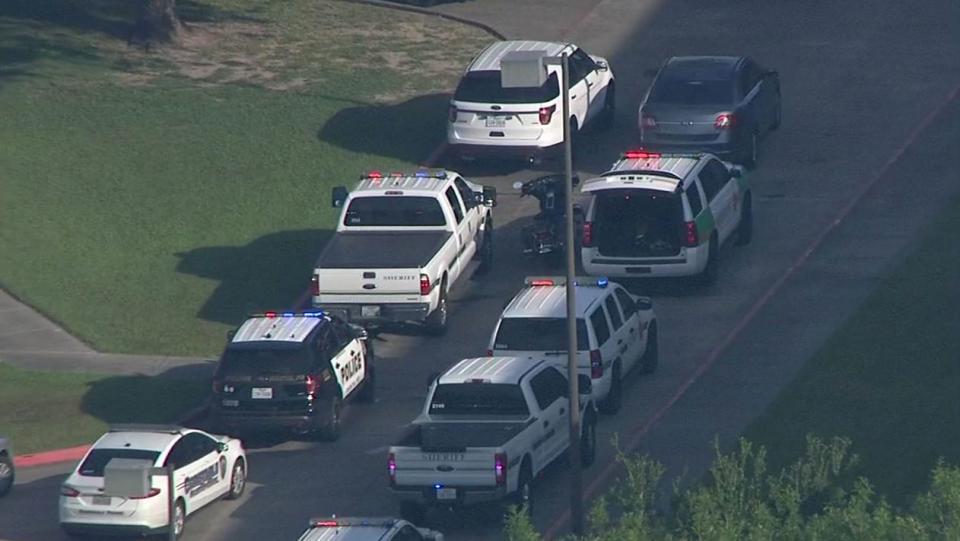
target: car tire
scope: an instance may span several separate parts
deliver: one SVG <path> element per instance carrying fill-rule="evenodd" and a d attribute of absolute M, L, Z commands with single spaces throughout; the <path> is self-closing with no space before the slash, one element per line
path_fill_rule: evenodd
<path fill-rule="evenodd" d="M 341 435 L 342 413 L 342 400 L 338 393 L 329 398 L 329 403 L 326 422 L 319 430 L 319 434 L 322 439 L 329 442 L 337 441 Z"/>
<path fill-rule="evenodd" d="M 245 464 L 243 459 L 238 458 L 235 462 L 231 471 L 230 483 L 229 488 L 225 499 L 232 500 L 240 498 L 245 490 L 246 482 L 246 475 Z"/>
<path fill-rule="evenodd" d="M 15 471 L 12 459 L 9 455 L 3 453 L 0 457 L 0 497 L 5 496 L 12 488 L 15 478 Z"/>
<path fill-rule="evenodd" d="M 616 109 L 616 89 L 615 84 L 611 83 L 608 86 L 602 111 L 601 112 L 598 118 L 598 127 L 602 130 L 610 130 L 614 125 Z"/>
<path fill-rule="evenodd" d="M 445 277 L 441 283 L 440 295 L 437 308 L 427 317 L 426 324 L 426 328 L 428 333 L 433 336 L 442 336 L 447 332 L 449 313 L 448 315 L 447 290 L 447 282 Z"/>
<path fill-rule="evenodd" d="M 748 147 L 743 152 L 741 159 L 742 164 L 747 168 L 752 169 L 756 167 L 758 162 L 759 152 L 758 135 L 756 131 L 751 133 Z"/>
<path fill-rule="evenodd" d="M 693 277 L 693 283 L 698 286 L 709 286 L 716 282 L 719 272 L 720 258 L 719 249 L 719 245 L 717 241 L 716 236 L 712 236 L 708 248 L 708 255 L 707 262 L 703 270 L 698 274 Z"/>
<path fill-rule="evenodd" d="M 589 414 L 585 417 L 583 426 L 581 430 L 580 449 L 580 461 L 582 467 L 588 467 L 594 463 L 596 456 L 596 420 L 593 414 Z"/>
<path fill-rule="evenodd" d="M 484 239 L 480 248 L 480 265 L 477 272 L 482 275 L 488 274 L 493 268 L 494 251 L 493 226 L 491 219 L 486 221 Z"/>
<path fill-rule="evenodd" d="M 179 538 L 183 535 L 186 520 L 185 505 L 183 499 L 178 499 L 175 504 L 174 509 L 174 517 L 170 524 L 168 524 L 168 528 L 172 527 L 174 530 L 174 537 Z"/>
<path fill-rule="evenodd" d="M 524 461 L 520 472 L 516 491 L 511 496 L 509 501 L 510 505 L 515 506 L 519 509 L 524 509 L 528 516 L 532 518 L 534 507 L 533 491 L 532 486 L 533 478 L 529 461 Z"/>
<path fill-rule="evenodd" d="M 425 526 L 426 512 L 426 507 L 421 503 L 410 501 L 400 501 L 400 514 L 401 518 L 417 526 Z"/>
<path fill-rule="evenodd" d="M 736 245 L 743 246 L 749 244 L 752 240 L 753 223 L 752 202 L 752 196 L 750 192 L 747 192 L 742 203 L 740 220 L 736 232 Z"/>
<path fill-rule="evenodd" d="M 622 376 L 619 362 L 615 362 L 612 368 L 611 381 L 611 387 L 606 397 L 597 405 L 601 413 L 610 415 L 618 413 L 622 406 Z"/>
<path fill-rule="evenodd" d="M 647 341 L 645 351 L 640 362 L 641 370 L 643 374 L 651 374 L 657 371 L 659 360 L 658 329 L 656 321 L 652 321 L 649 326 L 647 333 Z"/>

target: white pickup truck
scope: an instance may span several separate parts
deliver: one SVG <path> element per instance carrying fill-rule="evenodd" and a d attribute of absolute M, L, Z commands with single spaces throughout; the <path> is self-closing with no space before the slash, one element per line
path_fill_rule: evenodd
<path fill-rule="evenodd" d="M 401 516 L 414 523 L 423 522 L 427 508 L 435 506 L 453 507 L 491 501 L 504 501 L 533 510 L 531 483 L 554 460 L 564 455 L 569 446 L 568 381 L 563 372 L 547 362 L 515 357 L 486 357 L 464 360 L 453 366 L 431 384 L 423 410 L 397 444 L 388 449 L 388 470 L 391 490 L 399 497 Z M 589 377 L 578 378 L 581 410 L 580 450 L 582 464 L 589 465 L 594 461 L 596 444 L 596 411 L 589 397 L 591 391 Z"/>
<path fill-rule="evenodd" d="M 373 172 L 363 175 L 355 190 L 349 194 L 343 185 L 333 188 L 332 205 L 343 209 L 334 234 L 318 258 L 311 284 L 312 305 L 358 324 L 414 321 L 423 322 L 432 334 L 444 334 L 447 324 L 447 298 L 452 285 L 469 269 L 471 261 L 479 261 L 478 273 L 491 270 L 493 252 L 493 227 L 492 208 L 496 203 L 496 189 L 470 183 L 453 171 L 420 171 L 413 174 L 384 174 Z"/>

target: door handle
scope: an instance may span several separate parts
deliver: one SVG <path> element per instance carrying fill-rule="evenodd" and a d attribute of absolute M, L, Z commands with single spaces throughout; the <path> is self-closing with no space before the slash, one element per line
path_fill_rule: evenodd
<path fill-rule="evenodd" d="M 547 426 L 548 428 L 550 424 L 549 421 L 543 421 L 543 425 L 546 429 Z"/>
<path fill-rule="evenodd" d="M 588 88 L 593 87 L 594 85 L 594 83 L 588 82 L 587 83 Z"/>
<path fill-rule="evenodd" d="M 629 331 L 629 333 L 633 334 L 634 333 L 636 329 L 634 328 L 630 328 Z"/>
<path fill-rule="evenodd" d="M 561 408 L 559 413 L 562 415 L 565 414 L 565 409 Z"/>
<path fill-rule="evenodd" d="M 577 95 L 571 95 L 570 98 L 571 100 L 577 98 Z"/>

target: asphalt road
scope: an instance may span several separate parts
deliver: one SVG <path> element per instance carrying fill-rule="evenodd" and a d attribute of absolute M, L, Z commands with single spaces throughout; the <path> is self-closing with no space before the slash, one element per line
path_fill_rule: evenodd
<path fill-rule="evenodd" d="M 672 472 L 689 471 L 694 478 L 707 464 L 714 434 L 726 445 L 766 405 L 839 323 L 854 310 L 947 198 L 960 192 L 957 171 L 960 107 L 955 99 L 943 105 L 960 82 L 960 5 L 949 0 L 930 0 L 920 9 L 892 0 L 860 2 L 654 1 L 617 0 L 579 3 L 568 13 L 550 9 L 549 1 L 489 0 L 441 7 L 481 18 L 512 37 L 567 38 L 610 59 L 618 77 L 618 125 L 610 132 L 586 136 L 580 174 L 598 173 L 635 140 L 636 105 L 650 80 L 645 73 L 673 54 L 745 53 L 780 71 L 784 97 L 784 126 L 762 144 L 760 167 L 753 173 L 756 228 L 751 246 L 725 250 L 719 282 L 708 290 L 688 291 L 674 283 L 632 284 L 634 290 L 653 295 L 661 324 L 661 365 L 657 375 L 628 379 L 624 408 L 618 416 L 600 418 L 598 462 L 585 474 L 589 496 L 601 492 L 616 474 L 609 439 L 613 434 L 664 461 Z M 501 165 L 495 175 L 478 167 L 460 168 L 481 182 L 498 186 L 496 269 L 491 275 L 465 282 L 455 291 L 449 335 L 442 339 L 392 334 L 379 337 L 378 402 L 349 409 L 344 435 L 338 443 L 282 442 L 251 449 L 250 486 L 241 501 L 217 503 L 188 520 L 185 540 L 295 540 L 309 517 L 319 515 L 395 515 L 398 509 L 386 488 L 385 449 L 421 406 L 427 375 L 465 357 L 482 355 L 499 311 L 520 286 L 523 275 L 542 272 L 520 255 L 518 228 L 535 213 L 535 201 L 519 200 L 509 187 L 514 180 L 530 178 L 533 172 Z M 67 468 L 56 466 L 21 472 L 15 492 L 0 504 L 0 538 L 15 541 L 60 540 L 56 527 L 56 488 Z M 501 526 L 496 512 L 480 509 L 453 515 L 438 512 L 431 519 L 451 540 L 500 539 Z M 564 532 L 563 514 L 568 498 L 562 466 L 537 481 L 535 522 L 542 531 Z"/>

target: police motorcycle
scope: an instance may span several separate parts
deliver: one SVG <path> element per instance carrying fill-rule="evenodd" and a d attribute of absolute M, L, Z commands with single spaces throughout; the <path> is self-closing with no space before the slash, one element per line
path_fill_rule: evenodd
<path fill-rule="evenodd" d="M 566 201 L 565 178 L 563 174 L 550 174 L 524 182 L 514 182 L 513 188 L 520 191 L 521 197 L 532 196 L 539 201 L 540 212 L 534 218 L 534 223 L 522 227 L 523 253 L 542 259 L 551 266 L 560 266 L 564 262 L 565 246 Z M 578 205 L 574 205 L 574 239 L 578 238 L 582 220 L 582 208 Z M 574 175 L 572 182 L 575 188 L 579 183 L 579 178 Z"/>

